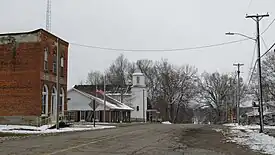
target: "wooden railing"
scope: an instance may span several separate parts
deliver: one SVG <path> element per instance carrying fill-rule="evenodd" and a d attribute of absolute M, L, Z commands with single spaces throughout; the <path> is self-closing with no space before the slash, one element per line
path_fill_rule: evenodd
<path fill-rule="evenodd" d="M 55 120 L 52 120 L 51 113 L 47 113 L 49 114 L 46 116 L 41 116 L 37 117 L 36 123 L 36 127 L 37 125 L 38 127 L 44 125 L 55 123 Z M 59 115 L 59 122 L 72 123 L 75 119 L 75 115 L 68 112 L 69 111 L 64 111 L 64 113 Z"/>
<path fill-rule="evenodd" d="M 49 113 L 48 116 L 43 116 L 37 117 L 37 125 L 38 127 L 44 125 L 46 125 L 52 123 L 51 117 L 51 113 Z"/>

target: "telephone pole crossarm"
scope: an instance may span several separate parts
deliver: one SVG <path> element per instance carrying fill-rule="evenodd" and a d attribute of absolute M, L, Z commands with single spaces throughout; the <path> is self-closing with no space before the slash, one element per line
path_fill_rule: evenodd
<path fill-rule="evenodd" d="M 260 17 L 260 20 L 265 17 L 269 17 L 269 16 L 268 12 L 267 14 L 259 15 L 260 14 L 252 15 L 246 15 L 246 18 L 252 18 L 254 21 L 256 17 L 256 19 Z"/>

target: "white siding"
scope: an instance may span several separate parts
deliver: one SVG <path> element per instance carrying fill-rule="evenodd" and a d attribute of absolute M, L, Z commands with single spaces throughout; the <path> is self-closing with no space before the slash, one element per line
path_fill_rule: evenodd
<path fill-rule="evenodd" d="M 146 88 L 134 87 L 131 89 L 133 97 L 132 103 L 134 111 L 131 112 L 131 118 L 134 118 L 143 119 L 143 114 L 144 112 L 144 117 L 145 117 L 144 119 L 146 120 L 147 103 L 147 92 Z M 137 111 L 137 106 L 139 106 L 139 111 Z M 144 108 L 143 105 L 143 98 L 144 100 Z M 143 94 L 143 88 L 144 90 L 144 97 Z"/>
<path fill-rule="evenodd" d="M 132 80 L 133 86 L 141 86 L 146 87 L 145 82 L 145 77 L 141 72 L 140 74 L 134 73 L 133 75 L 133 79 Z M 139 77 L 139 81 L 137 80 Z"/>
<path fill-rule="evenodd" d="M 79 92 L 72 90 L 67 93 L 68 98 L 70 98 L 67 105 L 68 107 L 67 106 L 68 111 L 91 111 L 93 110 L 92 107 L 89 106 L 89 103 L 93 101 L 92 100 L 86 96 L 79 93 Z M 104 104 L 100 102 L 96 102 L 98 106 L 97 105 L 96 111 L 103 110 L 104 110 Z M 106 105 L 106 110 L 110 110 L 111 109 L 107 106 L 108 104 L 107 102 Z"/>
<path fill-rule="evenodd" d="M 68 102 L 67 107 L 68 111 L 72 111 L 75 110 L 79 111 L 84 110 L 94 110 L 88 105 L 91 101 L 92 100 L 79 93 L 73 90 L 67 93 L 68 98 L 70 98 L 70 100 Z"/>

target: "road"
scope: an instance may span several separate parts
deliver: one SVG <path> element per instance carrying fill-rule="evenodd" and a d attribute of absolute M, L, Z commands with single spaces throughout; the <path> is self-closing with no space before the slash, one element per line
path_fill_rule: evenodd
<path fill-rule="evenodd" d="M 222 142 L 223 137 L 220 133 L 213 130 L 214 126 L 190 125 L 146 124 L 148 125 L 140 125 L 124 127 L 120 127 L 115 129 L 110 129 L 93 131 L 66 133 L 49 136 L 38 136 L 16 140 L 4 141 L 0 146 L 0 154 L 3 155 L 51 155 L 93 155 L 91 154 L 100 155 L 184 155 L 219 155 L 223 154 L 254 155 L 259 155 L 245 148 L 237 146 L 236 144 Z"/>

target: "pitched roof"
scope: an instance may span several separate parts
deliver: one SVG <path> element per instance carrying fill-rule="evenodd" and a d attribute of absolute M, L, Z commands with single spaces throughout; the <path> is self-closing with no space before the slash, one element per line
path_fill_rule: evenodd
<path fill-rule="evenodd" d="M 125 110 L 133 110 L 133 109 L 125 104 L 118 101 L 106 95 L 106 106 L 110 108 L 110 109 Z M 93 92 L 85 91 L 87 92 L 74 88 L 70 89 L 73 90 L 89 98 L 94 99 L 98 102 L 104 104 L 104 95 L 98 92 L 97 93 Z"/>
<path fill-rule="evenodd" d="M 74 88 L 75 88 L 82 91 L 87 92 L 95 92 L 96 90 L 96 86 L 98 90 L 104 90 L 104 85 L 75 85 Z M 127 88 L 127 92 L 131 91 L 131 85 L 127 85 L 124 87 L 122 87 L 118 85 L 105 85 L 106 89 L 106 92 L 117 93 L 121 91 L 119 90 L 123 89 L 124 93 L 126 90 Z"/>

